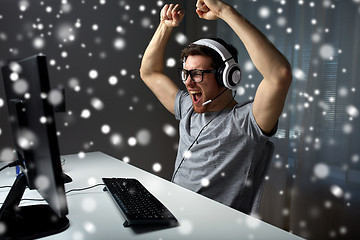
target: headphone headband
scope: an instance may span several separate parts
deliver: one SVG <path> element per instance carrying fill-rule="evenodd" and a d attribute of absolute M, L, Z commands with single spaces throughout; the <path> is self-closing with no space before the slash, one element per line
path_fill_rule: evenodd
<path fill-rule="evenodd" d="M 211 39 L 201 39 L 196 41 L 192 44 L 199 45 L 200 45 L 208 47 L 216 51 L 221 57 L 223 62 L 224 62 L 224 66 L 219 70 L 219 75 L 217 78 L 219 85 L 224 86 L 227 88 L 232 89 L 237 89 L 241 79 L 241 72 L 240 67 L 236 62 L 233 56 L 232 55 L 223 45 L 216 41 Z"/>
<path fill-rule="evenodd" d="M 225 62 L 228 60 L 233 58 L 233 57 L 230 53 L 223 45 L 216 41 L 211 39 L 202 39 L 195 41 L 193 44 L 206 46 L 216 51 L 221 57 L 224 62 Z"/>

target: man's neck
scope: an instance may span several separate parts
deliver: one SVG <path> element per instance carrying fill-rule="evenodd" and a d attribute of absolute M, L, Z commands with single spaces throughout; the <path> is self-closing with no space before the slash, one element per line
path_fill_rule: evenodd
<path fill-rule="evenodd" d="M 232 95 L 232 91 L 228 89 L 225 92 L 212 102 L 208 104 L 211 104 L 207 110 L 207 112 L 217 112 L 221 111 L 225 109 L 230 109 L 234 107 L 237 103 Z"/>

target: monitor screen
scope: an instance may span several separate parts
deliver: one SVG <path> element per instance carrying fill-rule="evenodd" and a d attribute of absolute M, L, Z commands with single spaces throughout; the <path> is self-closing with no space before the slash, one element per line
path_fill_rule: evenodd
<path fill-rule="evenodd" d="M 43 212 L 45 218 L 55 219 L 54 216 L 60 221 L 67 220 L 66 216 L 68 212 L 63 179 L 54 113 L 54 104 L 49 98 L 51 91 L 48 74 L 46 56 L 42 55 L 36 55 L 17 62 L 11 62 L 2 68 L 2 73 L 9 114 L 9 119 L 12 131 L 17 158 L 21 160 L 22 175 L 18 176 L 10 192 L 1 209 L 0 221 L 5 222 L 9 235 L 14 227 L 21 220 L 14 220 L 9 216 L 20 213 L 24 214 L 23 219 L 28 218 L 29 222 L 36 222 Z M 37 190 L 47 203 L 42 208 L 37 205 L 27 207 L 27 210 L 17 206 L 26 187 Z M 39 231 L 34 236 L 39 236 L 51 234 L 60 231 L 55 229 L 47 230 L 33 224 L 28 231 L 29 233 Z M 16 197 L 18 202 L 9 202 L 10 194 L 21 195 Z M 13 212 L 13 207 L 18 209 L 16 213 Z M 32 224 L 26 222 L 20 224 Z M 19 228 L 23 231 L 23 226 Z"/>

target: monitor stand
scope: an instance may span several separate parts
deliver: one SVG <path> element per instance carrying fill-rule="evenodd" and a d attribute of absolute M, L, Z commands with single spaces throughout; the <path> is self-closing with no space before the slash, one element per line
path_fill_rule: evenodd
<path fill-rule="evenodd" d="M 68 175 L 62 172 L 62 174 L 61 175 L 64 183 L 68 183 L 72 182 L 72 178 Z"/>
<path fill-rule="evenodd" d="M 58 233 L 63 231 L 69 227 L 69 220 L 65 217 L 58 217 L 48 205 L 35 205 L 19 207 L 19 204 L 27 185 L 25 174 L 20 174 L 15 181 L 0 210 L 0 223 L 5 225 L 5 232 L 0 233 L 0 239 L 31 239 L 43 237 Z"/>

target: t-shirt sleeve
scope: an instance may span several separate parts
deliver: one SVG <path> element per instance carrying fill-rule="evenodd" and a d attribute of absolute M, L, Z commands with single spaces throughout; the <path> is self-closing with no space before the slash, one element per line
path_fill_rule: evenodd
<path fill-rule="evenodd" d="M 278 121 L 270 133 L 266 134 L 264 133 L 257 123 L 253 114 L 253 103 L 251 103 L 250 110 L 250 114 L 251 120 L 253 123 L 253 124 L 257 126 L 259 132 L 260 130 L 262 137 L 266 138 L 267 139 L 268 139 L 275 135 L 277 131 L 278 125 Z"/>
<path fill-rule="evenodd" d="M 177 120 L 181 120 L 190 109 L 192 106 L 191 99 L 188 92 L 181 90 L 179 90 L 176 96 L 174 109 L 175 117 Z"/>
<path fill-rule="evenodd" d="M 253 102 L 248 102 L 244 104 L 238 110 L 236 115 L 240 124 L 240 127 L 243 128 L 246 133 L 251 136 L 255 138 L 261 139 L 264 141 L 266 141 L 270 139 L 276 133 L 278 124 L 276 124 L 274 128 L 271 132 L 270 134 L 265 134 L 259 126 L 256 121 L 252 110 Z"/>

